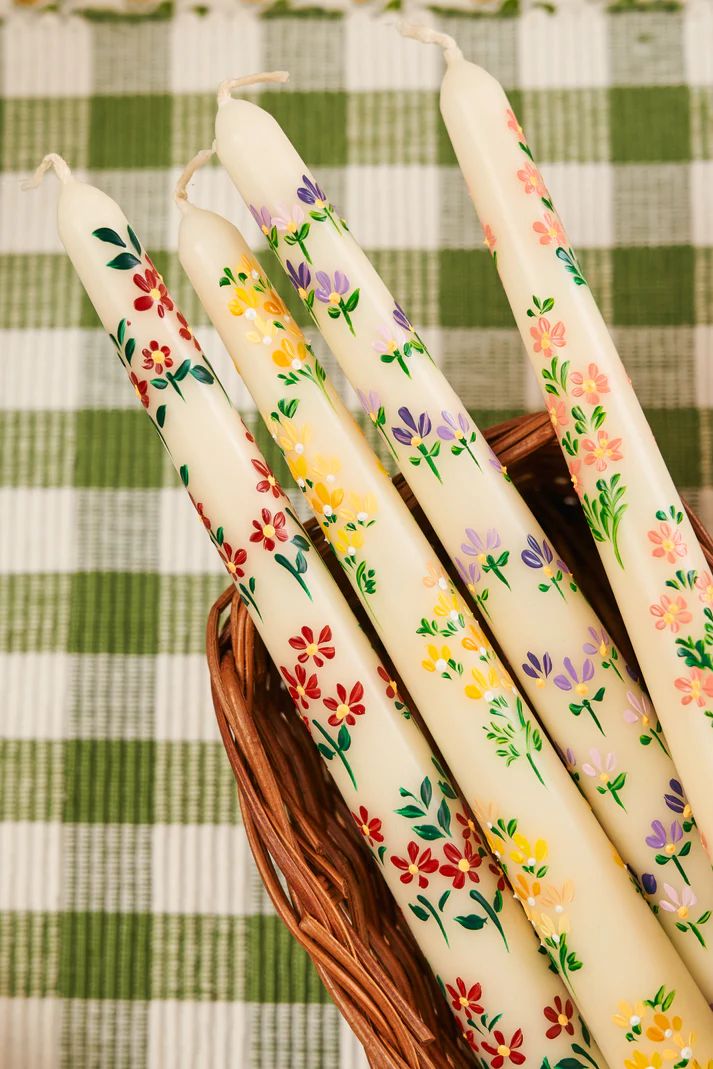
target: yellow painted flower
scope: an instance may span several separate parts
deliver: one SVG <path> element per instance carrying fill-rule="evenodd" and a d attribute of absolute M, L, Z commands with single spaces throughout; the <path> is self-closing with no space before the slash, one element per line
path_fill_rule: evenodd
<path fill-rule="evenodd" d="M 470 612 L 461 598 L 451 587 L 449 592 L 442 592 L 433 608 L 433 611 L 436 617 L 448 619 L 451 623 L 458 627 L 462 626 L 461 619 L 470 617 Z"/>
<path fill-rule="evenodd" d="M 248 276 L 252 282 L 257 282 L 264 283 L 264 278 L 261 267 L 257 259 L 250 255 L 243 254 L 240 259 L 239 265 L 235 274 L 244 274 Z"/>
<path fill-rule="evenodd" d="M 558 916 L 557 918 L 553 918 L 546 914 L 540 914 L 535 922 L 539 933 L 543 941 L 549 940 L 555 945 L 559 945 L 561 938 L 569 933 L 571 929 L 569 918 L 565 915 Z"/>
<path fill-rule="evenodd" d="M 293 476 L 301 487 L 304 488 L 308 469 L 307 465 L 306 448 L 312 437 L 312 430 L 309 424 L 296 425 L 293 421 L 285 419 L 281 422 L 276 437 L 277 444 L 283 452 L 288 465 Z"/>
<path fill-rule="evenodd" d="M 543 907 L 553 910 L 555 914 L 560 915 L 564 914 L 568 905 L 573 901 L 575 894 L 574 884 L 570 880 L 566 880 L 560 887 L 554 885 L 548 884 L 544 887 L 542 895 L 542 903 Z"/>
<path fill-rule="evenodd" d="M 280 346 L 272 352 L 272 360 L 278 367 L 295 371 L 301 371 L 309 359 L 306 346 L 303 341 L 299 341 L 295 342 L 288 337 L 283 337 Z"/>
<path fill-rule="evenodd" d="M 629 1003 L 625 1001 L 621 1001 L 618 1005 L 618 1013 L 612 1016 L 613 1023 L 627 1031 L 632 1031 L 636 1034 L 641 1034 L 642 1027 L 642 1023 L 647 1011 L 642 1001 L 637 1001 L 633 1003 Z"/>
<path fill-rule="evenodd" d="M 425 574 L 422 580 L 424 586 L 428 588 L 437 588 L 441 591 L 448 592 L 452 590 L 452 585 L 448 577 L 441 566 L 436 563 L 432 563 L 427 566 Z"/>
<path fill-rule="evenodd" d="M 363 526 L 369 523 L 375 519 L 378 509 L 376 497 L 372 494 L 366 494 L 362 495 L 352 492 L 348 494 L 343 510 L 343 515 L 349 522 Z"/>
<path fill-rule="evenodd" d="M 422 667 L 429 672 L 435 672 L 440 674 L 448 670 L 448 663 L 452 658 L 452 654 L 450 648 L 446 645 L 438 646 L 430 643 L 427 647 L 428 658 L 422 661 Z"/>
<path fill-rule="evenodd" d="M 478 652 L 483 657 L 487 657 L 492 648 L 487 638 L 477 622 L 473 621 L 469 624 L 468 633 L 461 641 L 462 646 L 466 649 L 471 651 Z"/>
<path fill-rule="evenodd" d="M 233 298 L 229 303 L 228 308 L 232 315 L 238 317 L 245 315 L 249 319 L 255 319 L 257 310 L 261 303 L 261 296 L 256 290 L 249 286 L 238 285 L 233 288 Z"/>
<path fill-rule="evenodd" d="M 481 671 L 476 668 L 471 669 L 471 677 L 473 681 L 465 687 L 465 693 L 467 697 L 477 700 L 483 698 L 487 701 L 491 701 L 495 696 L 495 692 L 498 688 L 500 683 L 498 672 L 492 667 L 485 671 Z"/>
<path fill-rule="evenodd" d="M 282 319 L 285 323 L 291 320 L 287 307 L 282 299 L 276 291 L 270 288 L 264 295 L 264 302 L 263 306 L 266 313 L 272 317 Z"/>
<path fill-rule="evenodd" d="M 674 1016 L 670 1017 L 663 1013 L 659 1012 L 654 1014 L 652 1025 L 647 1026 L 646 1033 L 647 1038 L 653 1042 L 660 1043 L 666 1040 L 672 1040 L 675 1033 L 679 1033 L 682 1027 L 682 1019 L 678 1016 Z"/>
<path fill-rule="evenodd" d="M 672 1049 L 665 1049 L 662 1056 L 666 1059 L 672 1059 L 679 1063 L 688 1063 L 694 1059 L 696 1036 L 693 1032 L 683 1033 L 679 1031 L 672 1036 Z"/>
<path fill-rule="evenodd" d="M 518 873 L 512 884 L 513 891 L 516 898 L 521 902 L 529 918 L 531 918 L 531 913 L 537 906 L 542 890 L 542 886 L 540 881 L 531 879 L 522 873 Z"/>
<path fill-rule="evenodd" d="M 315 513 L 322 516 L 326 521 L 330 521 L 336 516 L 337 510 L 343 499 L 344 495 L 344 491 L 338 487 L 331 487 L 322 482 L 315 484 L 309 496 L 310 505 Z"/>
<path fill-rule="evenodd" d="M 247 340 L 254 344 L 261 344 L 267 346 L 272 345 L 275 341 L 278 330 L 273 321 L 261 315 L 256 314 L 252 320 L 252 327 L 246 336 Z"/>
<path fill-rule="evenodd" d="M 361 530 L 352 530 L 348 531 L 344 528 L 339 528 L 334 533 L 331 538 L 332 543 L 339 554 L 346 557 L 354 558 L 359 550 L 364 545 L 364 536 Z"/>
<path fill-rule="evenodd" d="M 653 1052 L 649 1054 L 639 1050 L 633 1050 L 631 1058 L 623 1060 L 627 1069 L 661 1069 L 662 1061 L 661 1053 Z"/>
<path fill-rule="evenodd" d="M 335 486 L 337 482 L 337 477 L 341 471 L 342 465 L 341 460 L 335 456 L 326 456 L 322 454 L 317 454 L 313 461 L 311 474 L 315 482 L 320 481 L 325 483 L 325 485 L 331 488 Z"/>
<path fill-rule="evenodd" d="M 532 844 L 523 834 L 517 833 L 512 837 L 513 847 L 510 853 L 511 860 L 524 867 L 532 868 L 543 863 L 548 856 L 548 847 L 545 839 L 538 839 Z"/>

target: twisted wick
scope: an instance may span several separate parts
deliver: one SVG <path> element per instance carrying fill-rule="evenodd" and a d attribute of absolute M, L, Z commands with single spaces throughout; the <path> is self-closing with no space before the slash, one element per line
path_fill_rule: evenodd
<path fill-rule="evenodd" d="M 264 72 L 236 78 L 226 79 L 219 84 L 217 92 L 217 102 L 220 107 L 231 99 L 232 92 L 236 89 L 258 84 L 275 83 L 285 83 L 289 77 L 289 72 L 281 70 L 269 72 Z"/>
<path fill-rule="evenodd" d="M 47 171 L 53 169 L 58 179 L 63 183 L 67 182 L 72 176 L 72 172 L 63 157 L 55 153 L 50 153 L 45 155 L 32 176 L 21 183 L 21 189 L 26 190 L 30 190 L 38 187 L 41 183 Z"/>
<path fill-rule="evenodd" d="M 417 23 L 402 20 L 396 25 L 402 36 L 414 39 L 423 43 L 439 45 L 443 49 L 445 60 L 449 63 L 453 60 L 462 58 L 462 52 L 454 38 L 447 34 Z"/>
<path fill-rule="evenodd" d="M 215 143 L 209 148 L 200 150 L 185 166 L 179 178 L 174 191 L 174 199 L 179 208 L 183 210 L 188 202 L 188 194 L 187 189 L 188 185 L 195 174 L 199 170 L 211 159 L 215 152 Z"/>

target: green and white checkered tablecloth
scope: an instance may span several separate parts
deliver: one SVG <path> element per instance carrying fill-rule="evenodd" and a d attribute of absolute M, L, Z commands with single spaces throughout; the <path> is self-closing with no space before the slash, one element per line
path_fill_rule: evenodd
<path fill-rule="evenodd" d="M 48 149 L 64 153 L 73 167 L 122 202 L 185 310 L 200 328 L 205 319 L 178 268 L 172 188 L 184 160 L 211 140 L 215 85 L 224 76 L 280 66 L 292 71 L 290 87 L 262 95 L 339 206 L 482 425 L 540 404 L 438 114 L 439 52 L 404 41 L 365 9 L 262 13 L 232 4 L 209 16 L 160 10 L 153 16 L 14 14 L 0 26 L 0 1040 L 0 1062 L 9 1069 L 226 1069 L 348 1069 L 364 1064 L 308 962 L 277 923 L 251 865 L 231 777 L 214 724 L 202 651 L 206 611 L 226 579 L 144 415 L 139 411 L 56 238 L 56 186 L 21 195 L 18 184 Z M 680 9 L 617 12 L 580 0 L 510 18 L 440 13 L 435 20 L 508 87 L 677 481 L 708 522 L 713 517 L 713 4 L 700 0 Z M 196 201 L 229 212 L 257 243 L 257 232 L 221 170 L 212 167 L 196 181 Z M 239 406 L 255 421 L 251 406 L 208 327 L 201 339 Z"/>

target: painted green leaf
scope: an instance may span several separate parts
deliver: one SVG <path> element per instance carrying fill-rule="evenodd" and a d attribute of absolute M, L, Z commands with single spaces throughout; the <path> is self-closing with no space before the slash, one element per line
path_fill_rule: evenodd
<path fill-rule="evenodd" d="M 107 267 L 119 270 L 128 270 L 140 264 L 139 259 L 133 254 L 128 252 L 124 252 L 119 254 L 111 260 L 106 263 Z"/>
<path fill-rule="evenodd" d="M 430 803 L 432 796 L 432 786 L 429 778 L 425 777 L 420 787 L 420 796 L 424 806 L 427 809 Z"/>
<path fill-rule="evenodd" d="M 444 908 L 451 893 L 451 889 L 447 889 L 440 898 L 438 902 L 438 908 L 441 913 Z"/>
<path fill-rule="evenodd" d="M 209 385 L 214 382 L 214 377 L 208 369 L 202 365 L 198 364 L 190 368 L 190 373 L 194 379 L 201 383 Z"/>
<path fill-rule="evenodd" d="M 131 226 L 127 224 L 127 230 L 130 241 L 137 253 L 141 255 L 142 250 L 141 245 L 134 231 Z"/>
<path fill-rule="evenodd" d="M 340 728 L 337 737 L 337 741 L 339 748 L 343 751 L 347 751 L 351 744 L 351 738 L 347 727 L 343 724 Z"/>
<path fill-rule="evenodd" d="M 345 303 L 345 307 L 348 312 L 351 312 L 355 310 L 358 304 L 359 300 L 359 289 L 355 289 L 350 295 Z"/>
<path fill-rule="evenodd" d="M 277 404 L 277 409 L 285 418 L 292 419 L 298 410 L 299 404 L 298 399 L 280 399 Z"/>
<path fill-rule="evenodd" d="M 191 369 L 191 363 L 190 359 L 184 359 L 172 376 L 175 381 L 179 382 L 184 379 Z"/>
<path fill-rule="evenodd" d="M 451 817 L 448 805 L 445 799 L 443 799 L 439 807 L 437 815 L 437 820 L 439 825 L 443 830 L 446 835 L 450 835 L 451 823 Z"/>
<path fill-rule="evenodd" d="M 150 381 L 152 386 L 158 390 L 162 390 L 166 389 L 168 384 L 166 380 L 162 378 L 155 378 Z"/>
<path fill-rule="evenodd" d="M 132 337 L 127 340 L 124 351 L 127 362 L 130 364 L 135 351 L 136 345 L 136 339 Z"/>
<path fill-rule="evenodd" d="M 467 915 L 454 917 L 456 922 L 468 930 L 480 930 L 487 924 L 487 920 L 488 919 L 476 914 Z"/>
<path fill-rule="evenodd" d="M 424 825 L 415 825 L 413 829 L 418 836 L 428 841 L 436 840 L 444 837 L 443 834 L 435 825 L 426 824 Z"/>
<path fill-rule="evenodd" d="M 183 483 L 186 488 L 189 484 L 189 471 L 188 466 L 184 464 L 180 466 L 179 472 L 181 479 Z"/>
<path fill-rule="evenodd" d="M 415 805 L 410 804 L 395 810 L 396 814 L 404 817 L 408 819 L 414 819 L 422 817 L 425 815 L 422 809 Z"/>
<path fill-rule="evenodd" d="M 332 751 L 323 743 L 318 743 L 317 747 L 321 755 L 327 760 L 331 761 L 334 755 Z"/>
<path fill-rule="evenodd" d="M 224 540 L 224 528 L 221 526 L 219 526 L 216 531 L 215 539 L 218 545 L 222 547 Z"/>
<path fill-rule="evenodd" d="M 163 428 L 165 421 L 166 409 L 166 405 L 165 404 L 158 406 L 156 413 L 156 420 L 159 427 Z"/>
<path fill-rule="evenodd" d="M 427 921 L 429 918 L 429 914 L 426 910 L 419 906 L 409 903 L 409 907 L 414 914 L 419 920 L 423 921 Z"/>
<path fill-rule="evenodd" d="M 100 227 L 92 232 L 92 235 L 104 242 L 109 243 L 122 248 L 126 248 L 126 243 L 116 231 L 107 227 Z"/>

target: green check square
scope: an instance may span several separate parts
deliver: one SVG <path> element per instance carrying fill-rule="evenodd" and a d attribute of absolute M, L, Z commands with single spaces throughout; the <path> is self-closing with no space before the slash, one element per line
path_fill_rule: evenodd
<path fill-rule="evenodd" d="M 261 93 L 258 103 L 273 115 L 310 169 L 328 166 L 337 167 L 346 165 L 348 157 L 347 146 L 347 93 L 340 91 L 308 92 Z"/>
<path fill-rule="evenodd" d="M 497 273 L 487 250 L 441 250 L 439 288 L 441 323 L 444 327 L 513 327 L 513 317 Z"/>
<path fill-rule="evenodd" d="M 156 573 L 104 572 L 77 572 L 71 578 L 69 634 L 67 642 L 69 651 L 75 653 L 119 653 L 152 654 L 158 651 L 160 576 Z"/>
<path fill-rule="evenodd" d="M 689 90 L 687 86 L 670 86 L 666 87 L 612 87 L 609 91 L 609 121 L 611 154 L 612 162 L 655 162 L 688 161 L 691 157 L 690 108 Z"/>
<path fill-rule="evenodd" d="M 701 485 L 701 414 L 699 409 L 690 407 L 680 407 L 673 409 L 647 409 L 646 414 L 652 430 L 663 455 L 675 484 L 680 487 L 697 487 Z"/>
<path fill-rule="evenodd" d="M 151 973 L 152 915 L 142 913 L 66 912 L 61 917 L 59 976 L 58 993 L 68 999 L 149 999 L 151 992 Z"/>
<path fill-rule="evenodd" d="M 118 97 L 106 95 L 92 97 L 90 107 L 89 166 L 94 169 L 113 169 L 120 170 L 169 167 L 171 163 L 172 96 L 166 93 L 141 95 L 124 94 Z"/>
<path fill-rule="evenodd" d="M 64 774 L 65 794 L 63 821 L 68 824 L 151 824 L 154 819 L 154 792 L 156 757 L 156 742 L 146 739 L 72 739 L 66 741 Z"/>
<path fill-rule="evenodd" d="M 612 250 L 613 274 L 613 324 L 628 326 L 688 325 L 695 322 L 694 296 L 694 250 L 689 246 L 645 247 L 616 248 Z"/>
<path fill-rule="evenodd" d="M 165 456 L 160 440 L 143 410 L 139 406 L 128 409 L 87 409 L 76 412 L 76 448 L 74 482 L 76 486 L 84 488 L 114 488 L 121 487 L 142 489 L 159 488 L 165 484 Z M 127 382 L 127 391 L 131 392 L 131 385 Z"/>

